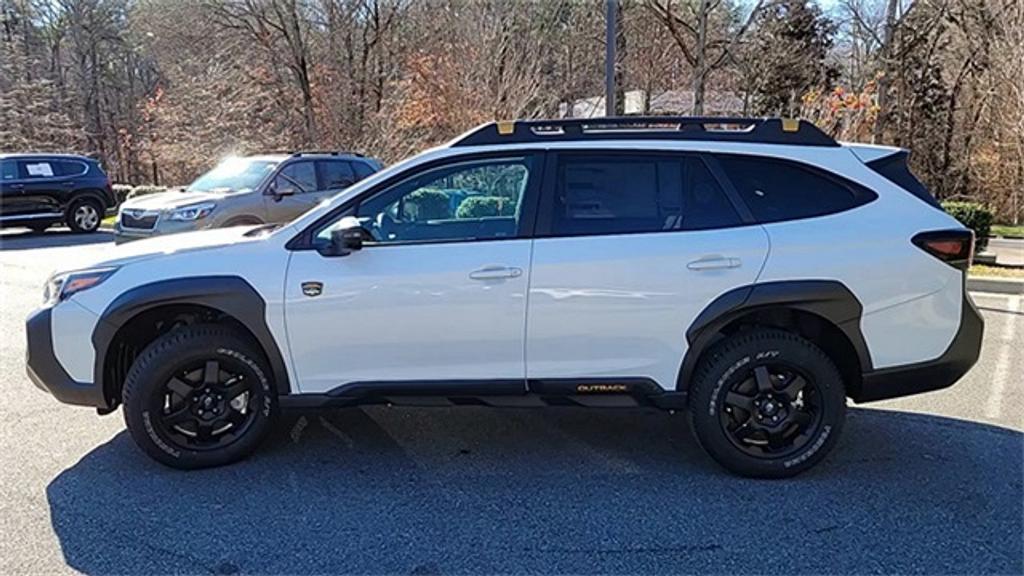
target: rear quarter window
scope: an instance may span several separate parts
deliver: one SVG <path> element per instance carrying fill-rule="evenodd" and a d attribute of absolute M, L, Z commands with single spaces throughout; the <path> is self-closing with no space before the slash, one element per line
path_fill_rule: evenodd
<path fill-rule="evenodd" d="M 723 170 L 758 222 L 767 223 L 808 218 L 837 213 L 854 208 L 874 200 L 877 196 L 869 190 L 838 177 L 799 163 L 776 159 L 750 156 L 721 154 L 716 156 Z"/>
<path fill-rule="evenodd" d="M 63 160 L 54 162 L 59 173 L 59 175 L 69 177 L 80 176 L 86 174 L 88 170 L 88 166 L 84 162 L 71 160 Z"/>

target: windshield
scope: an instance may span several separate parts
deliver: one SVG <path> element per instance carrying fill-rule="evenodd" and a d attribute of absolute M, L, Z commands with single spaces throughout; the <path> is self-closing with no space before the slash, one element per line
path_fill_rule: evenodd
<path fill-rule="evenodd" d="M 254 190 L 260 183 L 274 168 L 279 162 L 266 160 L 255 160 L 240 158 L 230 158 L 223 161 L 214 168 L 197 179 L 186 190 L 190 192 L 203 191 L 217 191 L 240 192 Z"/>

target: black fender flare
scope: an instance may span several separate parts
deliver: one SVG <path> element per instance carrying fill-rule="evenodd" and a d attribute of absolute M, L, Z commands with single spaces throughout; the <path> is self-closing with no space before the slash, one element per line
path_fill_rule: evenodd
<path fill-rule="evenodd" d="M 285 362 L 266 322 L 266 303 L 257 291 L 243 278 L 236 276 L 203 276 L 164 280 L 138 286 L 123 293 L 113 300 L 102 313 L 92 335 L 95 357 L 94 372 L 97 385 L 105 387 L 105 377 L 104 364 L 110 344 L 119 330 L 129 321 L 140 313 L 161 306 L 175 304 L 193 304 L 215 309 L 230 315 L 247 328 L 263 351 L 270 365 L 279 395 L 290 394 L 290 386 Z"/>
<path fill-rule="evenodd" d="M 834 280 L 796 280 L 761 283 L 739 287 L 722 294 L 701 311 L 686 332 L 688 347 L 681 366 L 677 383 L 677 391 L 686 391 L 701 354 L 713 343 L 718 332 L 732 322 L 750 313 L 771 308 L 785 308 L 814 314 L 833 324 L 848 340 L 856 352 L 858 362 L 862 374 L 872 371 L 871 358 L 860 327 L 863 307 L 855 295 L 842 283 Z"/>

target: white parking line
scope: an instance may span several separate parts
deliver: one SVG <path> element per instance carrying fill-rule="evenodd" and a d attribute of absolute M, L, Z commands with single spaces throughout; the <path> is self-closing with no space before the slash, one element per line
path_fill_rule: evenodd
<path fill-rule="evenodd" d="M 985 416 L 991 419 L 997 419 L 1001 416 L 1003 398 L 1010 376 L 1010 370 L 1011 350 L 1013 349 L 1016 326 L 1019 322 L 1015 319 L 1011 318 L 1005 325 L 1001 338 L 998 342 L 1000 346 L 992 380 L 992 389 L 986 403 Z M 1012 312 L 1021 312 L 1021 304 L 1022 300 L 1020 296 L 1009 296 L 1007 309 Z"/>

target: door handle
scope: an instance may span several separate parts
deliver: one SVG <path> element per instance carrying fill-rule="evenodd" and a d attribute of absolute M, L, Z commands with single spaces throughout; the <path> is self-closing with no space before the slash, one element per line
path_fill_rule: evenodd
<path fill-rule="evenodd" d="M 488 266 L 474 271 L 469 274 L 469 277 L 474 280 L 487 280 L 500 279 L 515 278 L 522 275 L 522 269 L 514 267 L 496 266 Z"/>
<path fill-rule="evenodd" d="M 741 260 L 737 258 L 714 256 L 716 257 L 707 257 L 692 261 L 687 264 L 688 269 L 697 271 L 708 270 L 737 268 L 741 266 Z"/>
<path fill-rule="evenodd" d="M 24 184 L 11 184 L 9 185 L 12 190 L 23 190 L 24 188 Z"/>

